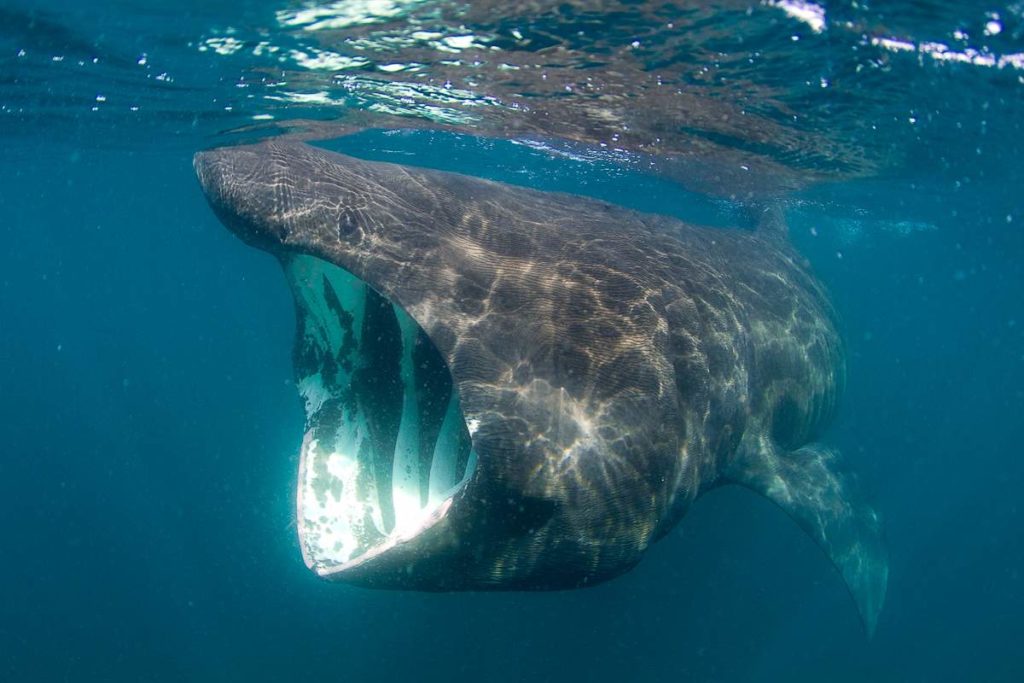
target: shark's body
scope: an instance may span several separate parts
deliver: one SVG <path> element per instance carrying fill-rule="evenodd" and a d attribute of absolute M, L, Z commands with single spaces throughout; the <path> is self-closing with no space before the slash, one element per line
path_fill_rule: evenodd
<path fill-rule="evenodd" d="M 853 496 L 846 480 L 833 469 L 833 451 L 814 442 L 833 412 L 844 370 L 831 306 L 776 222 L 758 231 L 708 229 L 571 195 L 541 192 L 438 171 L 362 161 L 297 143 L 271 142 L 202 153 L 195 158 L 199 178 L 215 211 L 241 238 L 280 257 L 295 292 L 300 319 L 296 363 L 308 419 L 299 484 L 299 529 L 307 565 L 326 577 L 375 586 L 433 589 L 538 589 L 583 586 L 612 577 L 634 566 L 647 547 L 675 525 L 698 495 L 721 483 L 743 483 L 779 504 L 813 537 L 837 565 L 872 630 L 885 595 L 887 564 L 876 514 Z"/>

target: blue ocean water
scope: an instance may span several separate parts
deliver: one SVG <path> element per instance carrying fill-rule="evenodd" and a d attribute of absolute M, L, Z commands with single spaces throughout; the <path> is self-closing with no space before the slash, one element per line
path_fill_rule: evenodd
<path fill-rule="evenodd" d="M 854 3 L 562 4 L 297 3 L 7 3 L 0 5 L 0 414 L 0 681 L 377 680 L 1017 681 L 1024 679 L 1024 532 L 1019 493 L 1024 485 L 1024 243 L 1021 204 L 1024 103 L 1021 4 L 892 3 L 886 9 Z M 294 482 L 304 418 L 290 367 L 295 313 L 276 261 L 240 243 L 214 218 L 196 182 L 190 160 L 199 148 L 295 132 L 356 156 L 441 168 L 546 189 L 582 193 L 723 228 L 743 221 L 747 203 L 782 198 L 794 242 L 832 294 L 846 338 L 849 376 L 839 415 L 829 434 L 884 515 L 891 560 L 888 596 L 875 637 L 867 639 L 841 580 L 815 544 L 769 502 L 737 487 L 712 491 L 626 576 L 582 592 L 453 594 L 375 591 L 322 582 L 303 566 L 294 527 Z M 674 75 L 686 108 L 642 80 Z M 539 62 L 549 78 L 503 73 L 525 74 Z M 472 66 L 490 60 L 519 70 Z"/>

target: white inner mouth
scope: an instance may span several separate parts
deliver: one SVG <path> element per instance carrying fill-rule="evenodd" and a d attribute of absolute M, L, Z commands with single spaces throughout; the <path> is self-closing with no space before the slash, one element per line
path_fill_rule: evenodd
<path fill-rule="evenodd" d="M 329 573 L 381 546 L 413 536 L 428 525 L 433 514 L 467 482 L 474 469 L 476 459 L 455 388 L 443 359 L 414 320 L 363 282 L 337 266 L 311 256 L 289 256 L 283 267 L 296 300 L 298 320 L 295 363 L 299 391 L 305 401 L 306 425 L 298 483 L 298 531 L 306 564 L 320 574 Z"/>

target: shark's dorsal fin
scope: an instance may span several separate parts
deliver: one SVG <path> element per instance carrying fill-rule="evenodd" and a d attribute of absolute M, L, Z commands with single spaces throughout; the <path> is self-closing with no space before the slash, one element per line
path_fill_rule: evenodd
<path fill-rule="evenodd" d="M 853 482 L 836 468 L 837 452 L 819 444 L 810 444 L 793 451 L 782 451 L 771 445 L 768 438 L 749 439 L 725 474 L 726 478 L 760 493 L 786 511 L 816 542 L 827 554 L 842 576 L 857 605 L 869 636 L 873 634 L 885 597 L 888 573 L 888 556 L 882 536 L 879 515 L 868 505 L 859 499 Z"/>

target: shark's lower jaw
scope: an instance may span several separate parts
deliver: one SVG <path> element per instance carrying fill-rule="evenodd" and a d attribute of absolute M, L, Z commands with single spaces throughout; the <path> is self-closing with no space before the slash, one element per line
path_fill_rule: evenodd
<path fill-rule="evenodd" d="M 445 515 L 455 494 L 470 480 L 476 461 L 457 393 L 446 364 L 425 333 L 407 313 L 347 271 L 316 257 L 290 255 L 281 259 L 295 299 L 298 322 L 295 355 L 297 383 L 306 408 L 306 431 L 301 453 L 297 501 L 297 526 L 305 564 L 320 575 L 341 578 L 347 568 L 363 564 L 420 534 Z"/>

